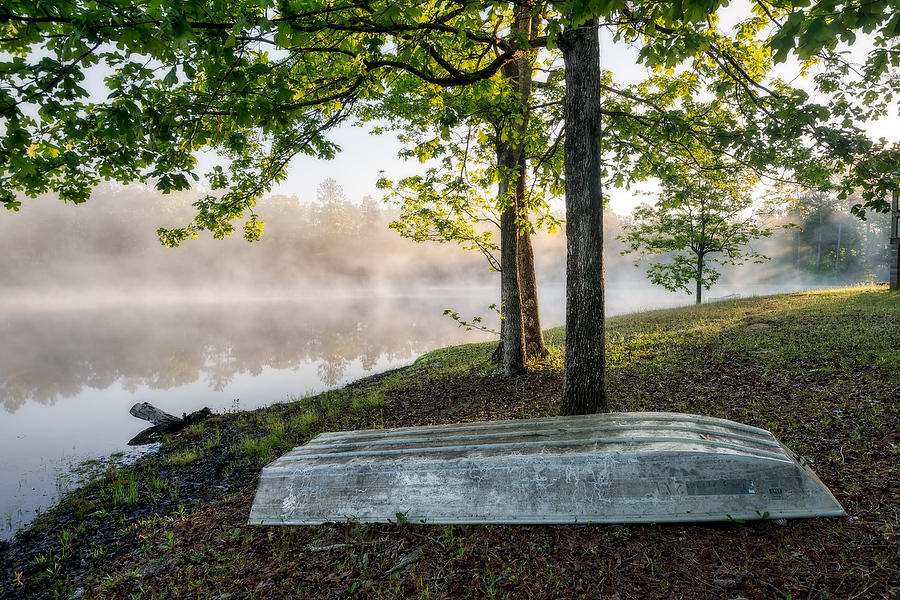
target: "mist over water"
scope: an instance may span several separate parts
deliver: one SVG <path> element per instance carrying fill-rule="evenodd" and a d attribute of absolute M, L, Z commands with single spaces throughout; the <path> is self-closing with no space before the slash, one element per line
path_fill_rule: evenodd
<path fill-rule="evenodd" d="M 161 248 L 154 233 L 158 227 L 184 225 L 191 215 L 192 194 L 162 196 L 144 189 L 102 187 L 86 205 L 66 206 L 50 198 L 24 201 L 21 213 L 0 213 L 0 516 L 0 538 L 6 537 L 58 497 L 74 464 L 127 449 L 125 442 L 148 424 L 127 414 L 132 403 L 146 401 L 177 415 L 207 406 L 217 411 L 254 408 L 339 386 L 366 375 L 409 364 L 424 352 L 447 345 L 496 339 L 492 334 L 462 329 L 442 311 L 452 309 L 466 320 L 480 315 L 488 327 L 497 328 L 498 316 L 487 308 L 498 301 L 499 277 L 479 255 L 449 245 L 412 243 L 387 227 L 398 213 L 373 201 L 350 202 L 333 186 L 313 203 L 280 196 L 260 202 L 258 213 L 267 224 L 263 241 L 251 245 L 239 238 L 191 240 L 178 249 Z M 728 271 L 707 297 L 762 294 L 809 288 L 868 276 L 861 270 L 827 281 L 799 268 L 800 263 L 845 266 L 843 251 L 812 231 L 805 240 L 787 234 L 767 240 L 761 251 L 774 257 L 770 263 Z M 610 212 L 606 219 L 607 315 L 693 303 L 693 297 L 652 287 L 630 257 L 621 257 L 620 220 Z M 562 326 L 565 315 L 565 238 L 538 233 L 534 240 L 543 326 Z M 849 247 L 851 224 L 844 224 L 843 243 Z M 822 231 L 835 220 L 822 218 Z"/>
<path fill-rule="evenodd" d="M 176 416 L 207 406 L 218 412 L 258 407 L 339 386 L 366 375 L 408 364 L 425 351 L 451 343 L 488 339 L 487 334 L 466 334 L 450 320 L 439 316 L 445 302 L 456 301 L 459 306 L 470 306 L 469 297 L 419 297 L 362 299 L 328 298 L 317 301 L 202 302 L 159 307 L 47 308 L 0 311 L 3 344 L 0 348 L 0 477 L 4 483 L 0 490 L 4 534 L 33 515 L 33 509 L 47 506 L 58 493 L 58 476 L 81 460 L 124 450 L 126 441 L 149 424 L 129 416 L 128 409 L 136 402 L 146 401 Z"/>

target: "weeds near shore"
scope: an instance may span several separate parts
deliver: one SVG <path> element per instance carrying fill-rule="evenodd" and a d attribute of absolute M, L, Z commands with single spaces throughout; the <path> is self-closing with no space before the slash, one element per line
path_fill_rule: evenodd
<path fill-rule="evenodd" d="M 200 455 L 196 449 L 186 448 L 168 455 L 167 464 L 178 466 L 183 466 L 191 463 L 198 459 Z"/>

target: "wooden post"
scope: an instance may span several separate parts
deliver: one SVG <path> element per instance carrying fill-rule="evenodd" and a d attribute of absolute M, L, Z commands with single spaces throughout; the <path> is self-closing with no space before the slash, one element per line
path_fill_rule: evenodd
<path fill-rule="evenodd" d="M 898 190 L 894 189 L 893 193 L 892 202 L 890 243 L 891 245 L 889 254 L 890 258 L 890 290 L 895 291 L 900 291 L 900 205 L 898 205 Z"/>

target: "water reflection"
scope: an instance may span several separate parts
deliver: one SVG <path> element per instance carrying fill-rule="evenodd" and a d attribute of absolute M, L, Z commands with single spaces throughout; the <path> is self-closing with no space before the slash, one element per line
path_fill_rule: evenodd
<path fill-rule="evenodd" d="M 0 315 L 3 342 L 0 346 L 0 400 L 5 411 L 13 414 L 29 401 L 51 405 L 61 399 L 77 396 L 86 388 L 102 390 L 117 382 L 130 393 L 144 387 L 154 390 L 167 390 L 202 380 L 213 391 L 224 391 L 238 374 L 259 375 L 266 366 L 277 370 L 295 370 L 302 364 L 317 363 L 318 378 L 326 387 L 339 383 L 352 361 L 358 361 L 366 372 L 382 360 L 410 359 L 426 350 L 464 339 L 484 339 L 470 332 L 466 337 L 449 319 L 440 317 L 442 302 L 468 305 L 473 314 L 480 308 L 470 297 L 444 298 L 401 297 L 386 299 L 331 299 L 324 302 L 267 302 L 224 304 L 205 303 L 187 307 L 82 309 L 78 310 L 24 310 Z"/>
<path fill-rule="evenodd" d="M 384 298 L 323 298 L 317 301 L 289 302 L 191 303 L 150 308 L 107 307 L 87 309 L 0 307 L 0 479 L 0 540 L 33 518 L 35 509 L 44 509 L 56 501 L 71 466 L 87 458 L 102 457 L 126 448 L 125 442 L 146 425 L 127 414 L 131 404 L 144 400 L 177 415 L 207 406 L 215 410 L 248 409 L 337 386 L 365 375 L 408 364 L 425 351 L 450 344 L 483 340 L 487 336 L 462 330 L 441 312 L 450 306 L 464 314 L 485 314 L 493 289 Z"/>

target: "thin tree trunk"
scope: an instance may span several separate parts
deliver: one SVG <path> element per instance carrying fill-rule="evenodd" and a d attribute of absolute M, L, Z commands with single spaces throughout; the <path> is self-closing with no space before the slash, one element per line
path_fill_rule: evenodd
<path fill-rule="evenodd" d="M 869 271 L 873 270 L 872 259 L 872 246 L 870 238 L 870 220 L 867 219 L 864 223 L 864 244 L 863 242 L 864 263 Z"/>
<path fill-rule="evenodd" d="M 892 194 L 892 200 L 890 218 L 890 235 L 892 239 L 888 253 L 889 261 L 889 289 L 892 291 L 900 291 L 900 244 L 893 243 L 893 238 L 897 238 L 900 234 L 897 227 L 900 227 L 900 197 L 896 188 Z"/>
<path fill-rule="evenodd" d="M 512 375 L 523 371 L 526 359 L 546 356 L 548 352 L 543 339 L 539 314 L 533 252 L 529 230 L 517 227 L 516 218 L 528 220 L 525 205 L 527 159 L 524 152 L 524 137 L 527 131 L 529 115 L 528 107 L 532 86 L 532 57 L 526 54 L 503 68 L 502 77 L 515 81 L 520 105 L 523 109 L 521 119 L 514 124 L 515 138 L 502 142 L 498 135 L 498 164 L 505 174 L 501 182 L 500 196 L 501 202 L 509 201 L 504 195 L 510 192 L 510 174 L 516 170 L 513 205 L 501 214 L 501 278 L 503 317 L 501 324 L 501 340 L 495 355 L 502 354 L 505 374 Z M 530 33 L 534 25 L 530 11 L 527 6 L 519 6 L 516 12 L 515 30 Z M 515 270 L 506 265 L 514 260 L 510 249 L 514 250 Z"/>
<path fill-rule="evenodd" d="M 527 228 L 519 232 L 518 251 L 520 294 L 523 317 L 524 339 L 526 356 L 529 360 L 537 358 L 544 358 L 549 354 L 543 336 L 539 311 L 536 279 L 534 267 L 534 257 L 530 234 Z"/>
<path fill-rule="evenodd" d="M 696 300 L 695 304 L 700 305 L 702 301 L 701 297 L 702 291 L 703 258 L 703 255 L 698 253 L 697 256 L 697 266 L 696 289 Z"/>
<path fill-rule="evenodd" d="M 527 225 L 519 230 L 518 247 L 518 261 L 521 305 L 526 359 L 543 358 L 549 354 L 543 338 L 539 310 L 533 248 L 527 222 L 528 218 L 526 199 L 527 173 L 527 159 L 523 143 L 519 147 L 519 167 L 516 185 L 516 200 L 520 210 L 520 218 Z M 525 110 L 519 130 L 523 137 L 527 132 L 530 115 L 529 105 L 532 93 L 533 65 L 534 52 L 525 54 L 517 60 L 519 101 Z M 516 9 L 517 29 L 521 32 L 536 35 L 538 27 L 537 23 L 538 19 L 533 17 L 529 7 L 521 5 Z"/>
<path fill-rule="evenodd" d="M 502 308 L 504 304 L 502 277 L 502 272 L 501 274 L 501 292 L 500 305 L 501 309 L 500 330 L 500 339 L 491 357 L 491 362 L 495 364 L 502 364 L 504 359 L 504 346 L 503 341 L 506 336 L 506 320 L 502 318 Z"/>
<path fill-rule="evenodd" d="M 822 213 L 820 209 L 819 214 L 819 223 L 817 241 L 817 258 L 816 271 L 820 273 L 821 267 L 822 245 L 822 226 L 823 228 Z"/>
<path fill-rule="evenodd" d="M 840 260 L 841 252 L 841 243 L 842 225 L 842 221 L 838 221 L 837 242 L 837 246 L 834 269 L 836 275 L 837 273 Z"/>
<path fill-rule="evenodd" d="M 509 376 L 518 374 L 524 370 L 525 360 L 517 253 L 518 236 L 516 223 L 517 213 L 517 205 L 514 194 L 509 194 L 510 179 L 508 174 L 518 166 L 509 143 L 498 142 L 498 164 L 506 174 L 500 178 L 498 193 L 501 202 L 511 202 L 509 206 L 501 212 L 501 317 L 504 322 L 502 326 L 503 361 L 505 374 Z"/>
<path fill-rule="evenodd" d="M 504 372 L 508 377 L 524 372 L 526 357 L 519 266 L 518 231 L 517 220 L 519 216 L 520 206 L 518 189 L 519 185 L 520 158 L 524 153 L 524 133 L 527 126 L 527 104 L 531 86 L 530 77 L 525 84 L 522 77 L 523 67 L 521 63 L 525 59 L 521 58 L 512 63 L 507 63 L 501 70 L 502 77 L 514 83 L 523 109 L 520 122 L 508 132 L 502 130 L 502 123 L 497 132 L 497 145 L 498 163 L 501 173 L 498 189 L 499 202 L 505 207 L 501 214 L 501 289 L 502 305 L 501 314 L 505 327 L 502 339 Z M 516 12 L 513 31 L 530 31 L 530 13 L 521 7 Z"/>
<path fill-rule="evenodd" d="M 561 413 L 567 415 L 606 412 L 603 241 L 603 210 L 601 176 L 600 66 L 597 21 L 593 20 L 582 26 L 566 31 L 558 38 L 565 65 L 566 96 L 565 101 L 565 153 L 567 254 L 565 364 Z"/>
<path fill-rule="evenodd" d="M 871 245 L 870 234 L 870 220 L 867 219 L 864 223 L 864 241 L 865 239 L 864 248 L 865 258 L 868 263 L 870 256 L 870 249 Z"/>
<path fill-rule="evenodd" d="M 549 355 L 543 336 L 539 309 L 536 278 L 534 266 L 534 255 L 530 234 L 527 228 L 520 231 L 517 242 L 517 257 L 519 273 L 519 285 L 525 355 L 527 360 L 534 358 L 543 358 Z M 501 319 L 500 340 L 491 360 L 495 363 L 501 363 L 504 357 L 503 342 L 506 336 L 507 319 Z M 522 218 L 527 218 L 523 211 Z"/>

